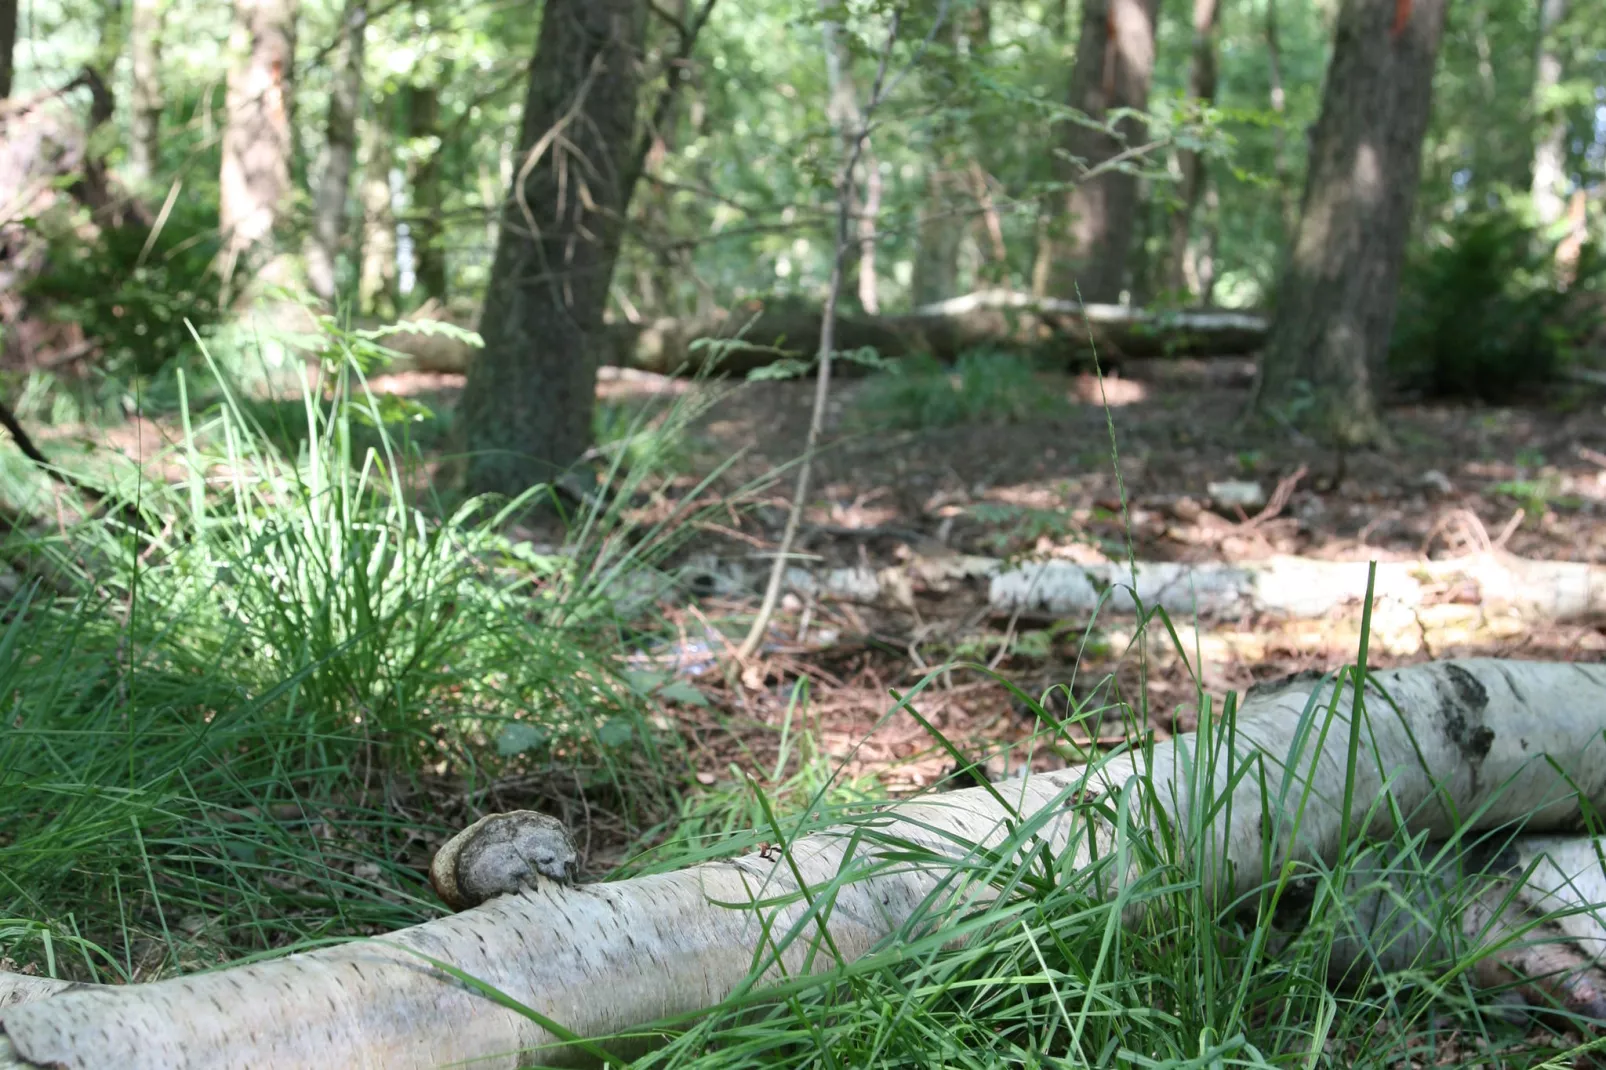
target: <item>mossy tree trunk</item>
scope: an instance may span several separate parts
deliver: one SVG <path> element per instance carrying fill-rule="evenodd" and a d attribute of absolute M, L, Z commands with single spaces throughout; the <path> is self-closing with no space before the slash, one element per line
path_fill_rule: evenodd
<path fill-rule="evenodd" d="M 1279 286 L 1275 312 L 1262 362 L 1258 406 L 1276 411 L 1340 449 L 1376 445 L 1386 440 L 1377 393 L 1395 317 L 1397 287 L 1418 184 L 1423 139 L 1430 113 L 1434 67 L 1445 21 L 1447 0 L 1344 0 L 1339 12 L 1321 113 L 1313 134 L 1301 216 Z"/>
<path fill-rule="evenodd" d="M 519 164 L 503 215 L 480 329 L 486 346 L 471 363 L 461 405 L 469 450 L 467 480 L 472 491 L 517 494 L 536 483 L 551 480 L 578 462 L 590 444 L 595 385 L 594 339 L 602 332 L 603 314 L 636 171 L 633 146 L 640 61 L 647 5 L 639 0 L 548 0 L 532 67 L 519 138 Z"/>

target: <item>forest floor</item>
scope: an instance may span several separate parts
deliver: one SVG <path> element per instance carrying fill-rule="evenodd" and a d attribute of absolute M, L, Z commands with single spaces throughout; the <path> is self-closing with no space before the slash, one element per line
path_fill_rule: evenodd
<path fill-rule="evenodd" d="M 1117 378 L 1037 374 L 1028 409 L 924 428 L 911 400 L 861 376 L 837 384 L 799 549 L 823 564 L 886 566 L 918 554 L 1102 560 L 1244 561 L 1289 554 L 1334 560 L 1411 560 L 1498 549 L 1527 558 L 1606 563 L 1606 421 L 1601 393 L 1570 389 L 1508 408 L 1416 403 L 1390 409 L 1391 449 L 1339 458 L 1286 430 L 1249 427 L 1242 419 L 1252 386 L 1252 365 L 1237 361 L 1131 361 Z M 989 766 L 1057 766 L 1069 756 L 1047 743 L 1034 711 L 1005 681 L 1061 717 L 1077 707 L 1087 716 L 1070 735 L 1114 743 L 1132 730 L 1086 711 L 1112 707 L 1116 690 L 1161 734 L 1194 726 L 1201 703 L 1295 671 L 1335 668 L 1356 658 L 1362 616 L 1356 603 L 1321 620 L 1174 620 L 1185 657 L 1159 624 L 1106 613 L 1097 622 L 1009 619 L 990 612 L 980 591 L 921 600 L 911 609 L 784 601 L 767 649 L 742 672 L 713 654 L 739 640 L 757 596 L 707 597 L 666 609 L 683 638 L 668 657 L 712 702 L 680 711 L 706 784 L 725 777 L 728 765 L 771 762 L 800 678 L 810 681 L 806 716 L 817 739 L 847 776 L 874 775 L 893 791 L 925 788 L 953 770 L 955 759 L 891 698 L 926 683 L 908 705 L 969 756 L 991 756 Z M 739 563 L 754 587 L 779 541 L 796 459 L 804 454 L 813 381 L 704 385 L 626 373 L 603 377 L 598 400 L 623 412 L 675 398 L 709 403 L 691 426 L 675 485 L 681 495 L 724 465 L 705 495 L 756 502 L 707 524 L 685 551 Z M 1370 661 L 1377 666 L 1470 655 L 1598 661 L 1606 657 L 1606 622 L 1538 625 L 1484 612 L 1460 592 L 1445 591 L 1441 602 L 1403 620 L 1373 620 Z M 450 409 L 460 384 L 454 377 L 413 373 L 382 377 L 373 385 Z M 1212 502 L 1211 483 L 1254 482 L 1273 504 L 1244 511 Z M 642 502 L 636 515 L 647 522 L 668 515 L 678 498 L 674 490 Z M 971 669 L 936 672 L 950 661 L 986 664 L 997 676 Z"/>

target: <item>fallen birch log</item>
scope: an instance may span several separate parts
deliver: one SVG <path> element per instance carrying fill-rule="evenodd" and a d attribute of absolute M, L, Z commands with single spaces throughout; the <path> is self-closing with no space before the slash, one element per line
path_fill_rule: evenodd
<path fill-rule="evenodd" d="M 922 352 L 949 361 L 972 349 L 1050 350 L 1071 356 L 1097 345 L 1102 357 L 1239 356 L 1257 351 L 1264 342 L 1267 321 L 1259 315 L 1221 310 L 1158 310 L 1040 298 L 1011 291 L 992 290 L 974 293 L 891 316 L 838 316 L 836 346 L 843 351 L 872 348 L 888 359 Z M 741 374 L 773 363 L 788 354 L 810 356 L 817 351 L 821 316 L 818 306 L 794 298 L 749 302 L 731 312 L 700 318 L 661 318 L 646 323 L 611 323 L 598 338 L 598 362 L 668 375 L 701 372 L 717 357 L 722 372 Z M 474 350 L 460 338 L 429 328 L 428 320 L 444 321 L 472 330 L 473 310 L 446 310 L 435 304 L 410 317 L 425 327 L 386 335 L 384 346 L 404 355 L 396 369 L 462 373 Z M 695 346 L 698 341 L 738 337 L 750 345 L 733 349 Z"/>
<path fill-rule="evenodd" d="M 1354 695 L 1304 675 L 1250 692 L 1229 735 L 1218 731 L 1209 747 L 1192 733 L 1082 767 L 1008 782 L 997 790 L 967 789 L 885 807 L 868 819 L 798 838 L 777 854 L 763 852 L 619 882 L 577 887 L 546 881 L 458 914 L 378 938 L 211 973 L 127 988 L 80 988 L 0 1011 L 0 1067 L 121 1068 L 431 1068 L 469 1060 L 491 1068 L 582 1059 L 586 1053 L 571 1037 L 608 1037 L 661 1019 L 705 1010 L 742 988 L 755 961 L 769 983 L 784 971 L 762 951 L 775 945 L 788 976 L 857 959 L 914 926 L 941 924 L 934 902 L 984 902 L 993 888 L 951 885 L 957 863 L 975 852 L 1032 837 L 1060 855 L 1064 873 L 1081 872 L 1094 893 L 1132 885 L 1140 870 L 1112 871 L 1117 836 L 1093 802 L 1127 805 L 1140 834 L 1162 815 L 1183 840 L 1182 859 L 1207 859 L 1195 874 L 1219 904 L 1245 895 L 1298 863 L 1336 860 L 1346 831 L 1382 838 L 1400 830 L 1445 839 L 1465 827 L 1569 832 L 1606 803 L 1606 667 L 1474 659 L 1372 673 L 1362 717 L 1355 717 Z M 438 967 L 448 964 L 537 1012 L 527 1017 Z M 1352 723 L 1358 735 L 1353 770 L 1347 763 Z M 829 947 L 812 936 L 823 925 Z"/>
<path fill-rule="evenodd" d="M 1479 989 L 1526 997 L 1524 1001 L 1549 1005 L 1599 1024 L 1606 1018 L 1606 872 L 1601 865 L 1606 842 L 1588 836 L 1523 835 L 1452 850 L 1441 844 L 1430 844 L 1422 867 L 1374 856 L 1375 864 L 1358 866 L 1347 876 L 1343 901 L 1350 924 L 1336 933 L 1329 962 L 1329 980 L 1339 989 L 1371 970 L 1394 972 L 1456 962 L 1472 962 L 1472 980 Z"/>
<path fill-rule="evenodd" d="M 912 605 L 917 593 L 945 594 L 969 584 L 986 584 L 988 602 L 996 612 L 1063 618 L 1088 615 L 1101 606 L 1120 612 L 1134 611 L 1133 588 L 1146 609 L 1164 606 L 1171 615 L 1231 616 L 1259 612 L 1292 619 L 1314 619 L 1359 602 L 1367 587 L 1369 563 L 1329 561 L 1287 556 L 1246 563 L 1138 562 L 1135 568 L 1123 562 L 1084 564 L 1055 560 L 1011 567 L 1000 559 L 958 555 L 951 557 L 921 557 L 887 568 L 789 569 L 786 578 L 792 590 L 819 598 L 900 606 Z M 1449 591 L 1490 611 L 1507 610 L 1531 619 L 1570 621 L 1606 615 L 1606 568 L 1577 562 L 1534 561 L 1494 554 L 1452 559 L 1378 563 L 1374 596 L 1380 604 L 1416 608 Z"/>

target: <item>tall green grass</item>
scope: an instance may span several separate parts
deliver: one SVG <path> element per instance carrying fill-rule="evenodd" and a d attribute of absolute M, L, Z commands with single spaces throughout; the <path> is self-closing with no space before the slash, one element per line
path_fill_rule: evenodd
<path fill-rule="evenodd" d="M 868 957 L 764 990 L 744 991 L 701 1019 L 661 1025 L 665 1046 L 636 1065 L 671 1067 L 1232 1067 L 1562 1066 L 1601 1046 L 1502 1012 L 1500 993 L 1473 992 L 1467 971 L 1493 944 L 1454 941 L 1451 956 L 1405 955 L 1386 941 L 1406 927 L 1453 933 L 1472 886 L 1451 860 L 1469 841 L 1432 845 L 1410 835 L 1368 844 L 1356 837 L 1333 866 L 1307 864 L 1262 874 L 1260 887 L 1233 903 L 1214 902 L 1199 878 L 1214 865 L 1203 815 L 1219 818 L 1226 799 L 1210 797 L 1210 776 L 1226 759 L 1237 704 L 1231 695 L 1219 708 L 1202 710 L 1194 773 L 1182 786 L 1193 795 L 1198 828 L 1171 828 L 1128 796 L 1093 804 L 1121 834 L 1113 853 L 1082 866 L 1046 848 L 1042 834 L 1062 813 L 1058 806 L 1009 824 L 1002 843 L 990 849 L 957 843 L 944 853 L 874 831 L 873 816 L 842 810 L 815 812 L 784 829 L 791 836 L 838 823 L 861 823 L 862 842 L 945 874 L 941 887 L 909 924 Z M 1140 713 L 1109 682 L 1059 715 L 1034 702 L 1048 742 L 1080 720 L 1124 713 L 1141 729 Z M 1310 704 L 1304 712 L 1304 747 L 1348 747 L 1350 766 L 1367 743 L 1364 716 L 1353 734 L 1334 719 L 1335 705 Z M 785 932 L 770 929 L 764 963 L 774 962 L 782 948 L 800 942 L 829 963 L 829 944 L 813 920 Z M 1329 966 L 1341 936 L 1361 947 L 1340 986 L 1331 985 Z M 1304 808 L 1296 792 L 1267 815 L 1270 825 L 1290 834 Z M 1383 926 L 1356 914 L 1360 895 L 1389 888 Z M 812 918 L 829 914 L 835 888 L 812 895 Z M 1136 860 L 1142 875 L 1130 884 L 1113 880 Z M 843 880 L 861 879 L 881 863 L 871 863 Z M 1360 679 L 1353 665 L 1337 678 Z"/>
<path fill-rule="evenodd" d="M 607 814 L 626 835 L 672 815 L 683 767 L 649 702 L 618 670 L 620 600 L 662 588 L 656 564 L 677 536 L 674 522 L 643 530 L 628 523 L 619 504 L 581 511 L 561 552 L 544 552 L 503 536 L 507 521 L 538 500 L 544 487 L 513 503 L 471 501 L 446 513 L 417 493 L 419 459 L 387 432 L 385 405 L 368 391 L 349 336 L 333 329 L 322 382 L 303 394 L 297 435 L 262 425 L 262 412 L 212 367 L 222 400 L 194 413 L 180 373 L 182 434 L 166 461 L 185 475 L 168 485 L 136 469 L 108 477 L 108 506 L 75 525 L 14 530 L 3 549 L 22 577 L 0 620 L 0 957 L 71 977 L 142 980 L 316 941 L 396 928 L 438 911 L 421 875 L 437 840 L 482 809 L 573 803 Z M 604 481 L 622 503 L 654 472 L 649 449 L 638 438 L 630 469 L 614 465 Z M 37 493 L 24 511 L 54 518 L 58 510 Z"/>

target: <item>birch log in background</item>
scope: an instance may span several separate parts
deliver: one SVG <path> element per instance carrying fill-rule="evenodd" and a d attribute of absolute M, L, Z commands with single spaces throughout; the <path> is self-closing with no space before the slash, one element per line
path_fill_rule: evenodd
<path fill-rule="evenodd" d="M 997 558 L 958 555 L 950 557 L 921 557 L 887 568 L 789 569 L 787 582 L 800 593 L 855 602 L 912 603 L 915 592 L 945 592 L 968 582 L 986 583 L 989 605 L 1001 613 L 1021 611 L 1058 617 L 1090 614 L 1102 604 L 1115 611 L 1131 611 L 1133 586 L 1147 610 L 1162 605 L 1172 614 L 1231 615 L 1260 612 L 1295 619 L 1318 618 L 1358 600 L 1367 587 L 1370 563 L 1317 560 L 1289 555 L 1245 563 L 1138 562 L 1135 567 L 1124 562 L 1084 564 L 1055 560 L 1012 567 Z M 1435 590 L 1470 584 L 1466 595 L 1488 610 L 1510 610 L 1532 620 L 1571 621 L 1606 614 L 1606 568 L 1583 563 L 1527 560 L 1506 555 L 1490 554 L 1443 560 L 1378 563 L 1374 596 L 1382 603 L 1414 608 L 1427 603 Z"/>
<path fill-rule="evenodd" d="M 267 962 L 140 986 L 76 989 L 0 1012 L 7 1045 L 0 1066 L 85 1068 L 342 1067 L 422 1068 L 469 1060 L 491 1067 L 517 1067 L 522 1049 L 547 1062 L 579 1056 L 540 1025 L 434 968 L 423 956 L 452 964 L 580 1036 L 601 1036 L 712 1006 L 742 986 L 766 932 L 755 912 L 730 906 L 794 892 L 793 868 L 816 891 L 840 878 L 827 924 L 835 947 L 847 961 L 858 958 L 904 927 L 953 870 L 948 864 L 880 863 L 860 824 L 800 837 L 780 861 L 754 854 L 674 872 L 576 888 L 547 884 L 390 935 Z M 1400 814 L 1406 830 L 1444 838 L 1470 818 L 1475 827 L 1573 831 L 1586 807 L 1606 808 L 1606 667 L 1473 659 L 1373 673 L 1384 694 L 1369 689 L 1355 768 L 1345 793 L 1353 696 L 1346 692 L 1330 722 L 1318 713 L 1333 699 L 1333 683 L 1303 677 L 1251 692 L 1235 720 L 1232 760 L 1199 761 L 1200 739 L 1193 733 L 1155 744 L 1151 756 L 1120 754 L 1096 766 L 1031 776 L 1002 788 L 1021 815 L 1042 818 L 1041 836 L 1080 866 L 1108 856 L 1113 833 L 1083 800 L 1124 790 L 1166 812 L 1175 829 L 1211 814 L 1188 857 L 1221 859 L 1200 877 L 1221 901 L 1261 886 L 1264 858 L 1276 874 L 1289 859 L 1335 859 L 1344 830 L 1391 833 L 1389 815 Z M 998 845 L 1006 839 L 1008 814 L 989 791 L 977 787 L 898 804 L 876 814 L 880 837 L 895 836 L 952 859 L 968 844 Z M 773 931 L 806 930 L 784 953 L 787 970 L 801 971 L 809 945 L 805 904 L 794 900 L 765 911 Z M 1259 775 L 1244 776 L 1245 762 L 1262 765 L 1270 803 L 1262 799 Z M 1290 799 L 1304 802 L 1301 826 L 1289 827 Z M 1231 793 L 1231 808 L 1200 808 L 1199 802 Z M 813 968 L 832 965 L 822 947 Z"/>

